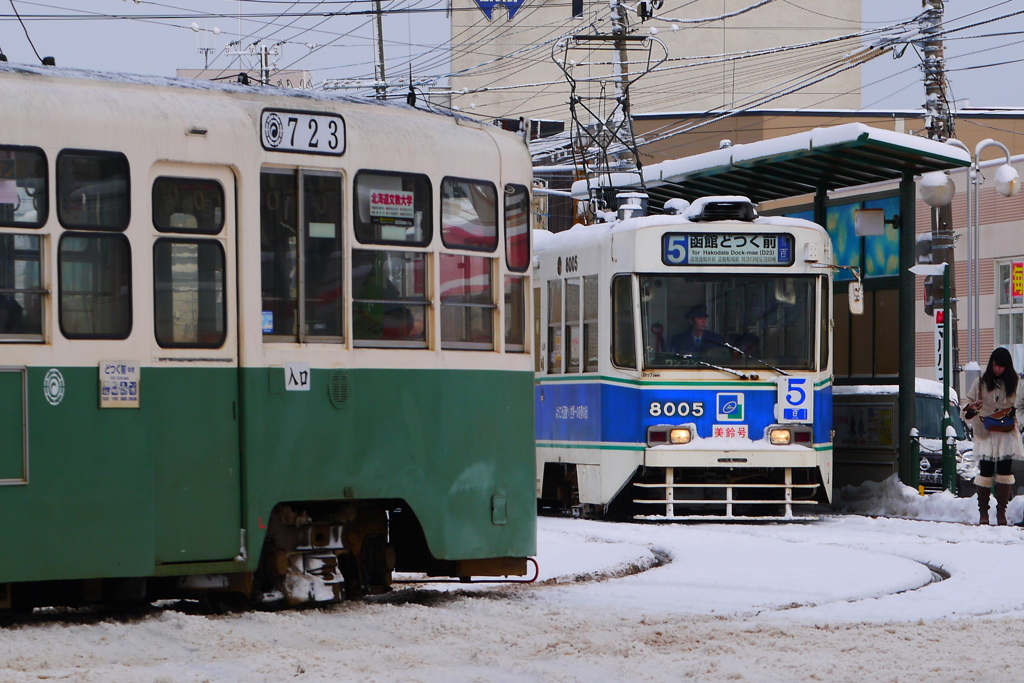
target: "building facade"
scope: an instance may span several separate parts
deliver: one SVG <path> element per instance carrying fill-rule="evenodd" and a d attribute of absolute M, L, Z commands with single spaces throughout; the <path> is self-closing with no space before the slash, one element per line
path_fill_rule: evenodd
<path fill-rule="evenodd" d="M 631 111 L 636 112 L 737 109 L 766 96 L 792 88 L 814 70 L 839 63 L 863 45 L 849 40 L 785 53 L 738 58 L 742 52 L 766 50 L 854 33 L 861 29 L 861 3 L 844 0 L 815 0 L 813 10 L 780 1 L 726 19 L 696 24 L 675 24 L 654 18 L 642 23 L 632 4 L 626 14 L 631 25 L 640 24 L 637 35 L 653 35 L 667 46 L 668 59 L 657 72 L 646 75 L 631 88 Z M 490 21 L 474 0 L 452 0 L 452 105 L 483 118 L 520 117 L 569 120 L 569 86 L 552 53 L 561 35 L 611 33 L 610 3 L 591 1 L 582 3 L 582 15 L 573 18 L 573 3 L 550 0 L 524 0 L 511 8 L 480 1 L 492 10 Z M 855 66 L 773 102 L 783 107 L 838 107 L 856 109 L 860 104 L 860 68 Z M 695 0 L 678 9 L 668 5 L 657 11 L 660 16 L 688 20 L 736 13 L 753 4 L 750 0 Z M 577 63 L 572 73 L 578 79 L 602 75 L 608 70 L 592 63 L 611 60 L 609 51 L 578 51 L 569 57 Z M 614 83 L 581 82 L 579 95 L 614 94 Z M 637 48 L 629 50 L 627 71 L 634 73 L 645 66 L 645 54 Z"/>

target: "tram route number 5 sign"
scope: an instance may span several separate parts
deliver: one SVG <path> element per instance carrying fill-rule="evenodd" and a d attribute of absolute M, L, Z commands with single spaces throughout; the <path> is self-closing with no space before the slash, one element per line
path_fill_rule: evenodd
<path fill-rule="evenodd" d="M 778 385 L 777 412 L 776 419 L 783 423 L 813 423 L 813 385 L 810 378 L 804 377 L 783 376 L 778 378 Z"/>
<path fill-rule="evenodd" d="M 140 379 L 141 369 L 139 363 L 132 361 L 101 361 L 99 365 L 100 408 L 140 408 Z"/>

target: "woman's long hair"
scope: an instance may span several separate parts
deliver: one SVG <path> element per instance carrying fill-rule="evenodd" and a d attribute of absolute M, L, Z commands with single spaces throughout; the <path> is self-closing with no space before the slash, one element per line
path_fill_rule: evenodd
<path fill-rule="evenodd" d="M 1017 388 L 1018 376 L 1014 368 L 1011 354 L 1007 349 L 999 347 L 992 352 L 986 369 L 981 379 L 988 391 L 994 391 L 997 380 L 1001 380 L 1007 396 L 1015 395 Z M 1004 369 L 1002 376 L 998 377 L 994 374 L 993 365 L 1001 365 Z"/>

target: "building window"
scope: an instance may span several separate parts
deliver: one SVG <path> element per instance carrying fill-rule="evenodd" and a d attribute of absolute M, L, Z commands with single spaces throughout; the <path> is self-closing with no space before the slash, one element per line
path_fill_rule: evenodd
<path fill-rule="evenodd" d="M 304 172 L 265 170 L 261 175 L 261 244 L 262 328 L 264 336 L 306 341 L 340 341 L 344 336 L 343 309 L 342 191 L 340 175 Z M 301 204 L 299 198 L 299 184 L 302 188 Z"/>
<path fill-rule="evenodd" d="M 492 287 L 492 265 L 495 259 L 455 254 L 440 254 L 440 272 L 441 334 L 442 348 L 459 349 L 490 350 L 494 348 L 493 335 L 493 314 L 496 308 L 493 302 Z"/>
<path fill-rule="evenodd" d="M 442 239 L 445 247 L 492 252 L 496 250 L 498 242 L 497 217 L 497 193 L 494 185 L 486 182 L 454 178 L 445 178 L 442 182 L 441 190 L 442 208 Z"/>
<path fill-rule="evenodd" d="M 355 205 L 355 231 L 358 241 L 365 244 L 389 244 L 415 246 L 425 246 L 430 243 L 432 235 L 432 189 L 428 176 L 420 174 L 406 174 L 383 171 L 358 171 L 354 183 Z"/>
<path fill-rule="evenodd" d="M 162 347 L 220 348 L 226 339 L 225 254 L 220 242 L 212 240 L 189 240 L 159 239 L 154 246 L 154 311 L 156 341 Z"/>
<path fill-rule="evenodd" d="M 129 164 L 126 155 L 115 152 L 76 150 L 64 150 L 57 156 L 57 180 L 58 218 L 62 226 L 70 229 L 123 230 L 128 227 L 130 216 L 130 189 Z"/>
<path fill-rule="evenodd" d="M 0 238 L 0 338 L 33 341 L 43 341 L 43 298 L 46 293 L 42 286 L 41 237 L 34 235 L 2 234 Z"/>
<path fill-rule="evenodd" d="M 48 173 L 46 157 L 41 149 L 29 147 L 0 146 L 0 227 L 11 227 L 38 228 L 45 224 L 48 216 Z"/>
<path fill-rule="evenodd" d="M 998 263 L 998 289 L 999 293 L 996 332 L 996 346 L 1010 346 L 1024 343 L 1024 286 L 1024 282 L 1019 282 L 1016 288 L 1018 293 L 1014 293 L 1013 277 L 1014 273 L 1014 262 Z M 1024 276 L 1024 262 L 1017 261 L 1018 281 Z"/>
<path fill-rule="evenodd" d="M 126 339 L 132 331 L 131 257 L 129 241 L 121 235 L 97 235 L 66 233 L 60 239 L 58 253 L 60 328 L 65 337 L 72 339 Z"/>
<path fill-rule="evenodd" d="M 429 303 L 426 291 L 426 255 L 422 253 L 378 250 L 352 250 L 353 334 L 355 346 L 427 348 L 427 310 Z"/>
<path fill-rule="evenodd" d="M 218 181 L 210 179 L 171 177 L 159 177 L 154 181 L 152 191 L 152 206 L 154 227 L 161 232 L 216 234 L 220 232 L 224 224 L 225 214 L 225 200 L 223 188 Z"/>

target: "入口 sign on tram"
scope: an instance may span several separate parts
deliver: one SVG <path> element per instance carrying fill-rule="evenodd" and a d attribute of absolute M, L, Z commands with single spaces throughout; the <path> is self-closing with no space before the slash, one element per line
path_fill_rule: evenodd
<path fill-rule="evenodd" d="M 790 266 L 794 261 L 793 236 L 785 234 L 702 233 L 668 233 L 663 236 L 662 261 L 669 266 L 688 265 L 784 266 Z"/>

